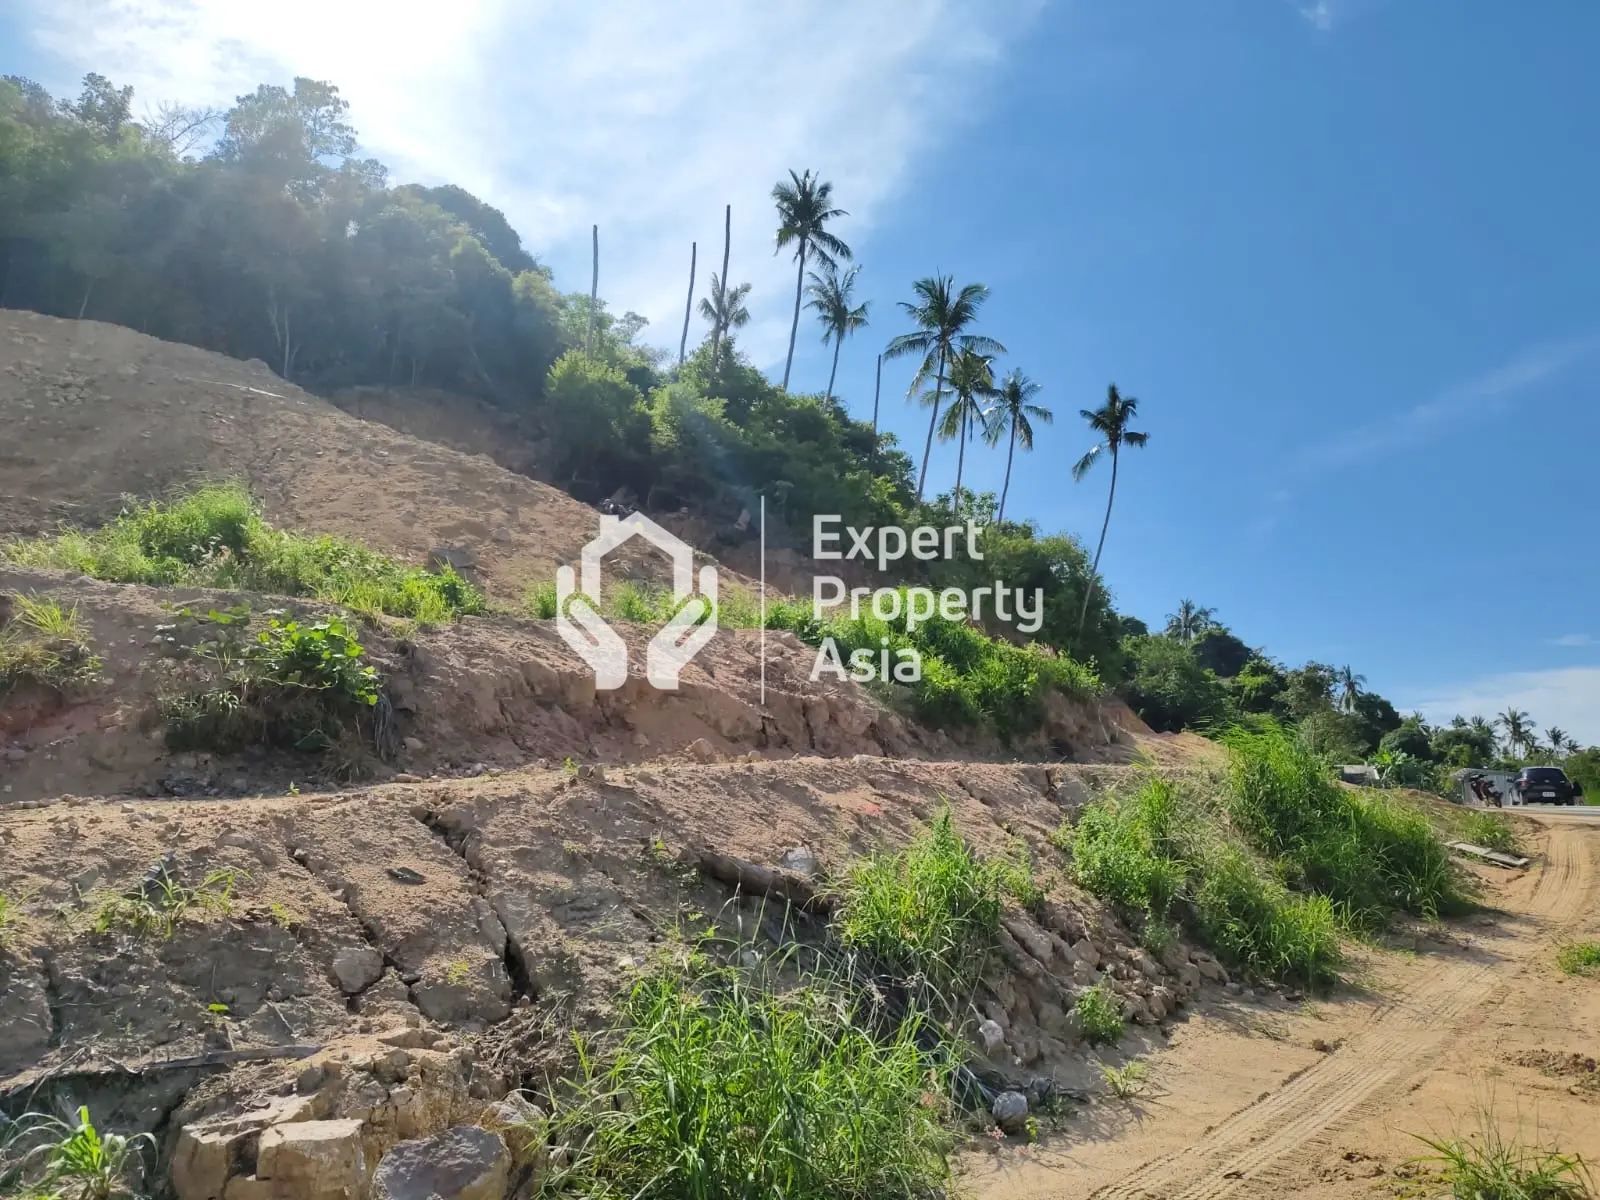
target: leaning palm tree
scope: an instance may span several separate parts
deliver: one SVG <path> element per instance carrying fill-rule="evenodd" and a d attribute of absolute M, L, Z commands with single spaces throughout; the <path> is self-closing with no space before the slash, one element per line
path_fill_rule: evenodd
<path fill-rule="evenodd" d="M 717 274 L 713 272 L 711 276 L 711 296 L 700 299 L 699 310 L 703 318 L 711 322 L 713 335 L 720 340 L 725 340 L 730 331 L 745 326 L 750 321 L 750 314 L 744 302 L 751 290 L 750 283 L 743 283 L 725 291 Z"/>
<path fill-rule="evenodd" d="M 1048 409 L 1031 402 L 1042 389 L 1019 370 L 1013 370 L 1001 384 L 996 394 L 997 400 L 991 411 L 988 432 L 991 444 L 996 444 L 1002 431 L 1008 431 L 1009 444 L 1004 482 L 996 522 L 1003 522 L 1015 449 L 1020 444 L 1025 451 L 1031 451 L 1033 444 L 1033 420 L 1047 425 L 1053 421 L 1053 413 Z"/>
<path fill-rule="evenodd" d="M 1191 600 L 1186 598 L 1180 601 L 1177 612 L 1167 615 L 1166 634 L 1186 645 L 1193 643 L 1213 626 L 1216 609 L 1209 607 L 1198 606 Z"/>
<path fill-rule="evenodd" d="M 833 344 L 833 356 L 826 396 L 831 405 L 840 351 L 843 340 L 850 334 L 866 325 L 870 301 L 852 306 L 854 283 L 860 267 L 852 267 L 841 275 L 836 264 L 827 263 L 820 272 L 810 272 L 807 306 L 815 311 L 824 329 L 822 341 L 826 345 L 831 340 Z"/>
<path fill-rule="evenodd" d="M 1526 747 L 1531 729 L 1531 716 L 1527 712 L 1508 707 L 1506 711 L 1498 715 L 1492 723 L 1503 732 L 1508 746 L 1513 751 Z"/>
<path fill-rule="evenodd" d="M 1080 481 L 1104 452 L 1110 452 L 1112 471 L 1107 508 L 1080 615 L 1079 637 L 1081 637 L 1090 601 L 1096 584 L 1098 568 L 1114 501 L 1120 450 L 1123 445 L 1141 448 L 1147 444 L 1148 433 L 1129 430 L 1128 425 L 1137 414 L 1138 402 L 1136 398 L 1122 398 L 1114 383 L 1109 386 L 1106 403 L 1097 410 L 1080 410 L 1080 414 L 1103 440 L 1089 450 L 1072 468 L 1073 481 Z"/>
<path fill-rule="evenodd" d="M 894 358 L 915 354 L 923 358 L 907 392 L 909 400 L 930 377 L 935 381 L 927 438 L 918 482 L 917 501 L 922 502 L 934 433 L 937 426 L 948 366 L 960 349 L 971 349 L 990 356 L 1005 353 L 1005 347 L 992 338 L 962 332 L 974 321 L 989 292 L 985 284 L 967 284 L 957 291 L 951 277 L 944 275 L 917 280 L 912 287 L 918 298 L 915 302 L 899 302 L 918 328 L 914 332 L 893 338 L 884 351 L 885 357 Z"/>
<path fill-rule="evenodd" d="M 958 462 L 951 511 L 960 511 L 965 446 L 975 426 L 989 440 L 989 420 L 984 402 L 996 394 L 992 370 L 993 357 L 969 348 L 962 348 L 952 361 L 949 370 L 949 381 L 953 395 L 953 402 L 945 412 L 938 431 L 942 440 L 958 439 Z"/>
<path fill-rule="evenodd" d="M 1339 690 L 1339 708 L 1346 713 L 1355 712 L 1366 681 L 1364 676 L 1353 672 L 1352 668 L 1347 665 L 1335 671 L 1334 683 Z"/>
<path fill-rule="evenodd" d="M 776 253 L 792 242 L 796 244 L 795 257 L 798 264 L 795 303 L 782 386 L 788 388 L 796 340 L 808 254 L 813 254 L 824 266 L 834 266 L 837 260 L 851 260 L 852 252 L 849 246 L 824 228 L 829 220 L 848 215 L 844 210 L 830 206 L 832 184 L 821 180 L 808 170 L 799 176 L 790 170 L 790 182 L 777 183 L 771 192 L 780 219 L 776 234 Z"/>

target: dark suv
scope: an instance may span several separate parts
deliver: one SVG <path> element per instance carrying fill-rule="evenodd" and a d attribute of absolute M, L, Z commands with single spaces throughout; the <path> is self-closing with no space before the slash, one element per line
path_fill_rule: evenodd
<path fill-rule="evenodd" d="M 1581 788 L 1568 778 L 1563 770 L 1556 767 L 1543 766 L 1539 767 L 1525 767 L 1520 770 L 1513 785 L 1523 804 L 1535 803 L 1576 804 L 1582 793 Z"/>

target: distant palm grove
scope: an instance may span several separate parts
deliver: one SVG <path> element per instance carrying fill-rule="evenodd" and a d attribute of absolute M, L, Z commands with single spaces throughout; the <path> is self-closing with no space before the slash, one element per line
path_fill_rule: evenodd
<path fill-rule="evenodd" d="M 1600 776 L 1600 752 L 1532 734 L 1524 713 L 1497 729 L 1481 718 L 1434 729 L 1364 689 L 1360 675 L 1314 663 L 1290 670 L 1239 640 L 1207 610 L 1188 604 L 1158 633 L 1118 613 L 1099 571 L 1121 478 L 1138 470 L 1126 453 L 1147 444 L 1137 400 L 1110 386 L 1102 404 L 1081 409 L 1090 445 L 1072 471 L 1081 480 L 1103 459 L 1106 502 L 1092 557 L 1075 537 L 1044 532 L 1009 512 L 1010 487 L 1041 427 L 1052 422 L 1048 386 L 1001 362 L 1007 348 L 980 324 L 988 288 L 937 274 L 911 282 L 895 314 L 875 313 L 855 296 L 860 273 L 831 184 L 812 170 L 792 171 L 770 191 L 775 250 L 793 255 L 794 287 L 782 381 L 773 384 L 738 349 L 751 285 L 736 282 L 726 243 L 718 260 L 695 246 L 677 354 L 641 343 L 642 316 L 614 312 L 588 288 L 564 294 L 498 210 L 456 186 L 391 185 L 381 163 L 357 156 L 358 141 L 336 87 L 308 79 L 259 87 L 225 112 L 169 107 L 134 121 L 132 91 L 90 74 L 78 98 L 60 101 L 28 79 L 0 79 L 0 306 L 105 321 L 269 365 L 283 377 L 322 394 L 357 385 L 424 386 L 473 396 L 512 414 L 544 448 L 543 476 L 585 500 L 631 492 L 647 510 L 689 507 L 726 523 L 762 496 L 777 527 L 801 541 L 815 513 L 836 513 L 855 526 L 972 519 L 985 526 L 983 562 L 914 563 L 932 584 L 957 587 L 1004 581 L 1047 594 L 1039 644 L 1090 665 L 1157 729 L 1212 728 L 1242 721 L 1280 720 L 1329 758 L 1377 760 L 1397 778 L 1426 783 L 1446 768 L 1505 758 L 1558 758 Z M 865 330 L 885 328 L 880 359 L 909 358 L 916 368 L 906 399 L 928 410 L 919 463 L 879 426 L 881 396 L 843 401 L 835 390 L 841 357 L 865 353 Z M 826 383 L 813 393 L 791 390 L 795 349 L 807 311 L 830 354 Z M 970 453 L 1002 454 L 1005 478 L 998 497 L 969 488 Z M 957 443 L 948 492 L 928 477 L 934 438 Z"/>

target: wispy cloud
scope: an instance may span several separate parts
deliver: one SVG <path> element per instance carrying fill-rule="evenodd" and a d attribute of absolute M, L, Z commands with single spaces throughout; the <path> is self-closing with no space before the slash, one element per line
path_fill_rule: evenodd
<path fill-rule="evenodd" d="M 1577 648 L 1600 647 L 1600 639 L 1586 633 L 1573 633 L 1550 639 L 1548 644 L 1566 648 Z"/>
<path fill-rule="evenodd" d="M 1456 714 L 1490 716 L 1509 707 L 1529 712 L 1540 730 L 1558 726 L 1585 744 L 1600 744 L 1600 667 L 1572 667 L 1541 671 L 1500 674 L 1457 685 L 1430 689 L 1416 689 L 1413 695 L 1422 697 L 1398 705 L 1402 711 L 1420 710 L 1430 721 L 1447 721 Z"/>
<path fill-rule="evenodd" d="M 1033 19 L 1043 0 L 878 0 L 870 4 L 811 5 L 795 0 L 630 0 L 614 3 L 527 4 L 516 0 L 334 0 L 18 0 L 34 44 L 59 70 L 45 80 L 60 90 L 88 69 L 134 85 L 142 99 L 226 104 L 260 82 L 306 75 L 335 82 L 349 101 L 366 150 L 390 164 L 398 179 L 456 182 L 504 209 L 530 246 L 558 268 L 558 284 L 574 291 L 587 286 L 588 226 L 601 226 L 601 290 L 616 309 L 632 308 L 651 318 L 656 341 L 676 345 L 692 239 L 700 242 L 700 280 L 720 264 L 723 204 L 734 204 L 731 276 L 755 283 L 754 322 L 743 340 L 765 362 L 782 352 L 793 268 L 773 255 L 769 188 L 789 168 L 817 168 L 836 183 L 836 197 L 853 215 L 839 232 L 859 242 L 905 182 L 916 160 L 982 100 L 1009 44 Z"/>
<path fill-rule="evenodd" d="M 1303 17 L 1317 29 L 1325 32 L 1332 29 L 1334 17 L 1334 9 L 1329 0 L 1315 0 L 1315 3 L 1303 4 L 1298 4 L 1298 10 Z"/>

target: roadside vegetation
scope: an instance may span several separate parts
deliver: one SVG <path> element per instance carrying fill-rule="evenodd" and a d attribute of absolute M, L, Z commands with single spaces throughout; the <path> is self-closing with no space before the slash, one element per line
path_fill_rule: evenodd
<path fill-rule="evenodd" d="M 109 524 L 92 531 L 67 531 L 53 537 L 13 543 L 0 550 L 0 557 L 17 565 L 69 570 L 106 581 L 157 586 L 185 585 L 311 598 L 369 616 L 383 614 L 436 624 L 486 611 L 483 596 L 454 570 L 432 572 L 407 566 L 356 543 L 326 536 L 310 537 L 274 529 L 265 522 L 249 492 L 237 483 L 207 484 L 169 500 L 131 506 Z"/>
<path fill-rule="evenodd" d="M 1582 1157 L 1501 1133 L 1490 1113 L 1480 1117 L 1480 1128 L 1473 1133 L 1447 1138 L 1417 1137 L 1432 1151 L 1412 1161 L 1430 1170 L 1456 1200 L 1586 1200 L 1593 1195 L 1593 1179 Z"/>
<path fill-rule="evenodd" d="M 1558 965 L 1564 973 L 1572 975 L 1593 975 L 1600 974 L 1600 942 L 1584 941 L 1564 944 L 1558 948 L 1557 955 Z"/>
<path fill-rule="evenodd" d="M 1500 814 L 1481 811 L 1469 811 L 1464 813 L 1461 825 L 1461 838 L 1467 842 L 1504 853 L 1514 854 L 1522 852 L 1521 837 L 1515 825 Z"/>
<path fill-rule="evenodd" d="M 0 700 L 24 685 L 38 686 L 63 693 L 92 681 L 102 665 L 93 652 L 86 627 L 76 608 L 68 608 L 51 599 L 16 593 L 0 597 L 0 608 L 9 608 L 10 620 L 0 626 Z"/>
<path fill-rule="evenodd" d="M 149 1164 L 154 1162 L 158 1147 L 149 1133 L 130 1136 L 102 1131 L 94 1125 L 88 1107 L 79 1107 L 73 1120 L 32 1111 L 0 1126 L 0 1194 L 20 1200 L 117 1200 L 144 1195 Z"/>

